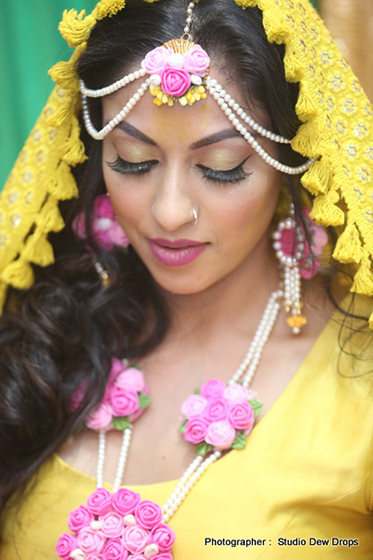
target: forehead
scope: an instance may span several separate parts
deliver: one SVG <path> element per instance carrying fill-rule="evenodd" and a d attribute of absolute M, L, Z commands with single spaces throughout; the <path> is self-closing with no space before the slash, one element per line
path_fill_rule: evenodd
<path fill-rule="evenodd" d="M 221 108 L 208 92 L 206 98 L 196 102 L 191 106 L 183 106 L 177 102 L 171 107 L 167 105 L 157 106 L 154 102 L 154 98 L 148 90 L 131 110 L 126 118 L 128 122 L 146 134 L 160 145 L 170 145 L 189 146 L 204 137 L 215 133 L 225 128 L 234 128 Z M 103 99 L 103 107 L 104 125 L 118 114 L 136 92 L 143 82 L 143 78 L 128 85 Z M 245 104 L 237 88 L 231 82 L 227 89 L 233 98 L 245 109 Z M 262 125 L 266 125 L 266 116 L 264 112 L 255 108 L 255 117 Z M 216 79 L 224 86 L 224 79 L 217 75 Z"/>

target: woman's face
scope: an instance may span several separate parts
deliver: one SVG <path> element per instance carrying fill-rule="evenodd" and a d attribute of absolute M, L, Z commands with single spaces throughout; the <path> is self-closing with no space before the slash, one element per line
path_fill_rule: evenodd
<path fill-rule="evenodd" d="M 172 107 L 155 105 L 148 91 L 127 116 L 103 141 L 103 170 L 105 183 L 119 222 L 133 246 L 158 284 L 168 291 L 178 294 L 193 294 L 208 288 L 235 271 L 256 265 L 259 259 L 269 259 L 268 228 L 274 212 L 279 190 L 280 174 L 266 163 L 239 134 L 211 96 L 185 108 L 178 103 Z M 115 117 L 141 85 L 141 80 L 132 84 L 103 99 L 104 124 Z M 258 137 L 259 142 L 267 152 L 276 157 L 275 146 L 268 140 Z M 231 84 L 226 89 L 244 107 L 239 91 Z M 258 111 L 254 116 L 264 126 L 270 126 L 263 114 Z M 199 216 L 195 222 L 193 208 Z"/>

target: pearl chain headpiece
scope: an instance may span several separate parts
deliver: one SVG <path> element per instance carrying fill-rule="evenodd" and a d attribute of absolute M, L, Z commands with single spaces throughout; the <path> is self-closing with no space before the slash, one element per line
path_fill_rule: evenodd
<path fill-rule="evenodd" d="M 228 94 L 216 80 L 209 77 L 210 65 L 210 60 L 207 54 L 200 45 L 194 43 L 189 32 L 195 3 L 191 2 L 186 10 L 188 15 L 183 37 L 169 41 L 149 52 L 141 63 L 141 69 L 129 74 L 109 86 L 96 90 L 87 89 L 82 79 L 80 85 L 82 97 L 84 123 L 89 134 L 96 140 L 103 140 L 128 114 L 149 88 L 155 98 L 154 103 L 159 106 L 166 104 L 172 107 L 176 101 L 184 106 L 193 104 L 201 99 L 206 98 L 207 89 L 236 129 L 268 164 L 281 172 L 293 175 L 305 172 L 313 164 L 313 159 L 309 159 L 305 164 L 295 167 L 284 165 L 269 155 L 261 146 L 245 126 L 246 124 L 262 136 L 277 143 L 290 144 L 290 140 L 267 130 L 259 124 L 242 109 L 238 103 Z M 92 124 L 89 113 L 87 97 L 97 98 L 112 94 L 135 80 L 143 77 L 149 75 L 129 101 L 115 117 L 98 132 Z"/>

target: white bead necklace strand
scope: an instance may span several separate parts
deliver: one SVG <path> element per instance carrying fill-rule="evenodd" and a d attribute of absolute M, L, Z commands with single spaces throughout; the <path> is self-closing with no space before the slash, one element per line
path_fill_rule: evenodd
<path fill-rule="evenodd" d="M 238 383 L 247 370 L 242 382 L 243 386 L 248 387 L 252 380 L 258 367 L 263 351 L 277 320 L 280 308 L 279 299 L 284 295 L 281 288 L 276 292 L 272 293 L 270 297 L 259 325 L 245 357 L 228 384 Z M 186 469 L 176 487 L 162 508 L 164 524 L 168 522 L 188 495 L 190 491 L 207 469 L 222 456 L 222 452 L 216 449 L 204 455 L 198 455 Z M 113 488 L 113 494 L 119 489 L 123 476 L 133 428 L 126 428 L 123 433 L 123 439 L 118 467 Z M 99 430 L 99 449 L 97 471 L 97 488 L 103 487 L 103 472 L 105 459 L 106 437 L 106 430 Z"/>

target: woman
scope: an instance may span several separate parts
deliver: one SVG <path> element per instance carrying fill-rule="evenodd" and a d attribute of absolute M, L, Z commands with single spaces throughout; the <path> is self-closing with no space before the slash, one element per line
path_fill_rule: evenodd
<path fill-rule="evenodd" d="M 31 136 L 2 197 L 14 229 L 5 232 L 1 280 L 5 299 L 1 332 L 2 430 L 1 500 L 4 520 L 2 558 L 89 558 L 232 558 L 313 558 L 319 551 L 323 558 L 369 558 L 372 552 L 371 407 L 370 299 L 348 295 L 348 291 L 373 296 L 370 183 L 372 151 L 371 105 L 316 14 L 306 1 L 241 2 L 201 0 L 196 6 L 177 0 L 155 2 L 102 0 L 88 17 L 66 12 L 60 30 L 76 50 L 70 62 L 57 65 L 51 72 L 58 85 Z M 77 121 L 83 98 L 83 120 Z"/>

